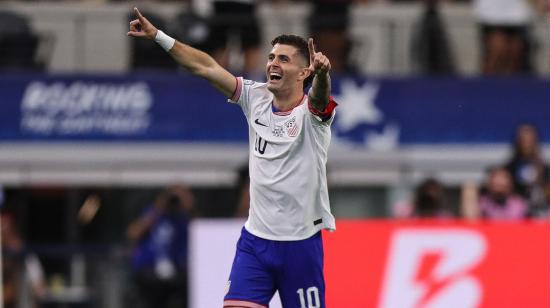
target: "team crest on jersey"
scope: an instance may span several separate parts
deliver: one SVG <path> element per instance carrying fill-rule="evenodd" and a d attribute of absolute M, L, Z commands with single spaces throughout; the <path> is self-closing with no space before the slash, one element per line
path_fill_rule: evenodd
<path fill-rule="evenodd" d="M 299 129 L 299 127 L 297 123 L 296 122 L 296 117 L 294 116 L 293 118 L 284 123 L 284 126 L 286 130 L 288 136 L 293 137 L 297 136 Z"/>
<path fill-rule="evenodd" d="M 278 137 L 283 137 L 284 132 L 283 130 L 283 126 L 279 125 L 275 125 L 275 127 L 272 131 L 273 136 Z"/>

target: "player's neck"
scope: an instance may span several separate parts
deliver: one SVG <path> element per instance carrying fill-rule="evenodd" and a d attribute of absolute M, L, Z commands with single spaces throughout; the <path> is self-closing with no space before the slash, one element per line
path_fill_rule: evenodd
<path fill-rule="evenodd" d="M 304 93 L 301 91 L 293 91 L 293 93 L 289 93 L 288 95 L 275 95 L 273 102 L 274 107 L 279 111 L 288 111 L 299 105 L 302 100 Z"/>

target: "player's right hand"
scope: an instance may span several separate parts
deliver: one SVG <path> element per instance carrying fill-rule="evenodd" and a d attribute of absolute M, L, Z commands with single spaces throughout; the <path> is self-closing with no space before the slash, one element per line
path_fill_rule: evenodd
<path fill-rule="evenodd" d="M 315 46 L 312 38 L 308 38 L 308 46 L 310 57 L 310 65 L 308 69 L 314 74 L 327 74 L 331 68 L 331 65 L 329 60 L 323 53 L 315 51 Z"/>
<path fill-rule="evenodd" d="M 127 34 L 128 36 L 137 37 L 141 37 L 149 39 L 154 39 L 157 33 L 157 28 L 150 23 L 139 11 L 137 8 L 134 8 L 134 13 L 138 19 L 132 20 L 129 24 L 130 30 Z"/>

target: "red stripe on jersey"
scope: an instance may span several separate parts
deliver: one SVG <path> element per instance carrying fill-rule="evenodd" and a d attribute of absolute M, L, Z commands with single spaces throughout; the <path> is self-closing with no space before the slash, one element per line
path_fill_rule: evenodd
<path fill-rule="evenodd" d="M 308 107 L 311 113 L 317 116 L 318 116 L 324 121 L 330 118 L 331 117 L 334 110 L 338 104 L 338 103 L 335 102 L 333 97 L 331 95 L 329 98 L 329 102 L 325 108 L 325 110 L 321 111 L 317 110 L 312 104 L 311 101 L 308 101 Z"/>
<path fill-rule="evenodd" d="M 233 94 L 230 99 L 231 101 L 236 102 L 239 100 L 241 94 L 242 88 L 242 77 L 235 77 L 236 79 L 236 85 Z"/>
<path fill-rule="evenodd" d="M 266 308 L 269 306 L 267 306 L 252 302 L 240 300 L 225 300 L 224 303 L 224 307 L 238 307 L 257 308 Z"/>

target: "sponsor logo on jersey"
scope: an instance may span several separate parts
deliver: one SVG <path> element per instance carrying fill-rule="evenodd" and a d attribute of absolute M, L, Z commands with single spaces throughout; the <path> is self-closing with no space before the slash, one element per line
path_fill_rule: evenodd
<path fill-rule="evenodd" d="M 279 125 L 276 125 L 274 129 L 272 131 L 273 136 L 278 137 L 283 137 L 284 133 L 283 126 Z"/>
<path fill-rule="evenodd" d="M 259 119 L 256 119 L 254 122 L 255 124 L 266 127 L 269 126 L 265 124 L 260 122 Z"/>

